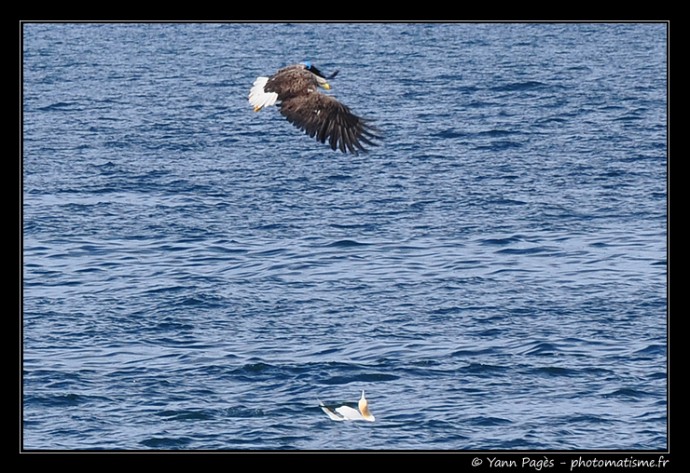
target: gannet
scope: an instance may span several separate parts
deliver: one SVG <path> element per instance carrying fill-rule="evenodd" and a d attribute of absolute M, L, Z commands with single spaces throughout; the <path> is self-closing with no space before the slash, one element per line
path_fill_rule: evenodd
<path fill-rule="evenodd" d="M 359 411 L 346 405 L 343 405 L 334 409 L 324 404 L 323 402 L 319 401 L 319 407 L 327 414 L 329 418 L 335 421 L 349 421 L 362 420 L 371 422 L 375 422 L 375 417 L 369 412 L 368 403 L 365 397 L 364 391 L 362 391 L 361 397 L 359 400 L 358 405 Z"/>
<path fill-rule="evenodd" d="M 255 112 L 280 101 L 279 108 L 281 114 L 296 127 L 323 143 L 327 140 L 332 150 L 338 149 L 342 152 L 356 154 L 360 151 L 365 151 L 363 144 L 375 146 L 374 139 L 379 139 L 376 128 L 371 125 L 369 121 L 353 114 L 349 108 L 331 96 L 318 92 L 319 87 L 328 90 L 332 89 L 327 80 L 336 77 L 338 70 L 326 78 L 317 68 L 308 62 L 288 66 L 278 70 L 275 74 L 269 77 L 261 76 L 255 80 L 249 94 L 248 99 Z"/>

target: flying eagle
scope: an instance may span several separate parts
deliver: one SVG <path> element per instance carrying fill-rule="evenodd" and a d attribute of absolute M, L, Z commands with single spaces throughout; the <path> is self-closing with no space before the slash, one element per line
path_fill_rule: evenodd
<path fill-rule="evenodd" d="M 249 94 L 249 102 L 256 112 L 279 101 L 280 112 L 292 124 L 324 144 L 327 139 L 332 150 L 338 149 L 342 152 L 356 154 L 360 151 L 366 151 L 363 144 L 375 146 L 374 139 L 380 139 L 376 128 L 371 125 L 369 121 L 357 116 L 351 112 L 349 108 L 331 96 L 318 92 L 318 86 L 329 91 L 331 87 L 328 81 L 337 75 L 337 71 L 327 77 L 308 61 L 280 69 L 270 77 L 258 77 L 254 82 Z"/>

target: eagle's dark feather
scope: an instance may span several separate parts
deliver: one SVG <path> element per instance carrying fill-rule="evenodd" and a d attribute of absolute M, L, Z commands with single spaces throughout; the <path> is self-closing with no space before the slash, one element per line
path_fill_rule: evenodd
<path fill-rule="evenodd" d="M 307 94 L 283 99 L 280 108 L 281 114 L 285 116 L 290 123 L 305 131 L 310 137 L 314 137 L 322 143 L 328 142 L 333 150 L 338 149 L 343 152 L 355 153 L 366 150 L 362 144 L 374 145 L 372 140 L 378 138 L 376 131 L 367 121 L 353 114 L 348 107 L 339 102 L 335 98 L 320 93 L 312 92 Z"/>

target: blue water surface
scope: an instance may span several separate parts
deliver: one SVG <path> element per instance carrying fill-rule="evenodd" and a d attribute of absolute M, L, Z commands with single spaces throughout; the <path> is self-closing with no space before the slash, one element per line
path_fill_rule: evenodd
<path fill-rule="evenodd" d="M 23 443 L 25 449 L 359 450 L 662 449 L 667 448 L 667 24 L 55 24 L 25 23 L 23 27 Z M 246 98 L 255 78 L 307 58 L 327 74 L 340 70 L 329 93 L 375 123 L 384 137 L 381 145 L 358 157 L 334 152 L 293 127 L 273 108 L 254 113 Z M 316 400 L 354 402 L 365 389 L 376 423 L 335 423 L 320 411 Z"/>

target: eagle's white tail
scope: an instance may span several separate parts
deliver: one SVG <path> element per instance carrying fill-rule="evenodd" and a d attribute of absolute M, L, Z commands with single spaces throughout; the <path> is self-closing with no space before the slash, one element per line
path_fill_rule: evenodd
<path fill-rule="evenodd" d="M 254 111 L 257 112 L 267 106 L 274 105 L 279 95 L 274 92 L 265 92 L 264 88 L 269 78 L 267 77 L 258 77 L 254 82 L 249 94 L 249 103 L 254 107 Z"/>

